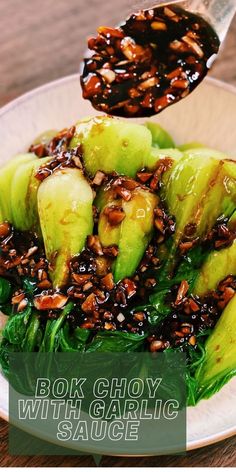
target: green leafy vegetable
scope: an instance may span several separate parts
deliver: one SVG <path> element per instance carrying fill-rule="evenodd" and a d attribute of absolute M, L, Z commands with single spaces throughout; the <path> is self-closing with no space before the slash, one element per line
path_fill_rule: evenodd
<path fill-rule="evenodd" d="M 60 337 L 60 330 L 67 316 L 70 312 L 72 309 L 74 305 L 72 302 L 69 302 L 62 311 L 60 315 L 57 319 L 53 320 L 47 320 L 46 326 L 45 328 L 44 335 L 40 348 L 40 352 L 54 352 L 58 350 L 59 349 Z"/>
<path fill-rule="evenodd" d="M 208 256 L 205 262 L 200 269 L 199 273 L 197 275 L 196 281 L 193 288 L 193 292 L 200 296 L 204 295 L 208 292 L 216 289 L 220 281 L 221 281 L 229 275 L 236 275 L 236 238 L 232 244 L 232 245 L 219 251 L 216 250 L 211 252 Z"/>
<path fill-rule="evenodd" d="M 20 165 L 16 170 L 12 179 L 10 196 L 12 212 L 12 221 L 14 226 L 18 229 L 23 231 L 30 230 L 35 230 L 40 235 L 39 218 L 37 208 L 37 194 L 40 183 L 40 181 L 34 176 L 39 167 L 46 164 L 53 157 L 46 157 L 39 159 L 33 159 Z"/>
<path fill-rule="evenodd" d="M 234 296 L 228 304 L 223 312 L 216 326 L 210 335 L 206 342 L 205 349 L 205 356 L 198 368 L 195 376 L 197 383 L 197 400 L 204 398 L 208 398 L 218 391 L 226 382 L 236 374 L 236 326 L 235 322 L 236 318 L 236 296 Z"/>
<path fill-rule="evenodd" d="M 21 346 L 14 344 L 9 343 L 5 338 L 4 338 L 1 343 L 0 348 L 0 362 L 1 368 L 5 376 L 8 377 L 9 375 L 9 354 L 12 352 L 20 352 L 21 350 Z"/>
<path fill-rule="evenodd" d="M 167 260 L 165 265 L 161 269 L 157 276 L 158 280 L 157 287 L 153 291 L 149 298 L 149 302 L 156 310 L 150 314 L 149 319 L 152 325 L 158 323 L 168 315 L 171 311 L 170 305 L 166 304 L 166 298 L 171 288 L 175 285 L 180 284 L 182 280 L 186 280 L 189 285 L 189 293 L 191 293 L 193 288 L 201 266 L 206 258 L 208 253 L 203 250 L 201 246 L 197 246 L 189 251 L 185 256 L 181 258 L 179 264 L 176 269 L 174 274 L 171 276 L 169 271 L 171 265 L 169 260 Z"/>
<path fill-rule="evenodd" d="M 83 250 L 87 236 L 93 233 L 93 202 L 99 211 L 98 233 L 103 246 L 117 245 L 119 250 L 117 257 L 111 264 L 115 282 L 133 276 L 153 235 L 153 211 L 161 199 L 168 214 L 176 220 L 176 233 L 158 246 L 158 258 L 162 264 L 159 270 L 147 270 L 144 277 L 155 277 L 157 283 L 148 300 L 144 299 L 143 306 L 128 308 L 132 312 L 142 309 L 147 315 L 144 325 L 144 335 L 121 331 L 94 331 L 73 326 L 68 316 L 76 305 L 70 301 L 62 310 L 56 310 L 52 318 L 45 312 L 35 310 L 33 300 L 38 291 L 37 279 L 17 275 L 15 282 L 11 284 L 7 279 L 0 277 L 0 308 L 10 317 L 3 331 L 3 337 L 0 347 L 0 361 L 3 371 L 8 375 L 9 353 L 14 352 L 121 352 L 143 351 L 147 349 L 146 339 L 172 311 L 171 297 L 182 281 L 187 280 L 189 287 L 188 293 L 200 297 L 217 288 L 218 283 L 230 274 L 236 276 L 236 239 L 225 249 L 213 250 L 204 238 L 211 231 L 219 217 L 226 218 L 228 231 L 236 232 L 236 163 L 221 153 L 204 147 L 199 143 L 187 143 L 176 148 L 172 137 L 159 124 L 148 122 L 145 126 L 105 116 L 85 119 L 78 123 L 69 147 L 82 146 L 84 171 L 77 168 L 59 168 L 42 182 L 35 178 L 35 171 L 52 157 L 39 159 L 33 154 L 20 155 L 10 161 L 0 172 L 0 223 L 7 220 L 18 230 L 35 230 L 44 243 L 54 289 L 66 287 L 69 276 L 69 262 Z M 197 344 L 193 346 L 186 342 L 179 348 L 187 353 L 187 372 L 186 377 L 189 405 L 195 405 L 201 398 L 208 398 L 221 388 L 236 372 L 236 296 L 228 303 L 214 330 L 206 329 L 197 333 Z M 168 167 L 160 178 L 160 192 L 140 186 L 130 190 L 131 198 L 127 201 L 115 194 L 107 187 L 100 189 L 95 200 L 90 181 L 86 176 L 93 178 L 98 171 L 136 178 L 137 172 L 144 168 L 154 171 L 160 161 L 165 162 Z M 10 301 L 13 292 L 19 288 L 24 291 L 28 302 L 26 310 L 18 313 Z M 108 219 L 109 210 L 114 207 L 122 213 L 120 224 L 114 224 Z M 194 241 L 196 245 L 183 257 L 179 250 L 179 243 Z M 36 142 L 48 144 L 50 137 L 56 136 L 54 131 Z"/>
<path fill-rule="evenodd" d="M 28 324 L 31 316 L 31 307 L 27 307 L 22 313 L 12 314 L 14 315 L 10 316 L 8 321 L 3 331 L 3 336 L 9 343 L 17 345 L 21 345 L 24 341 L 27 329 Z"/>
<path fill-rule="evenodd" d="M 183 152 L 188 151 L 190 151 L 197 148 L 206 148 L 206 146 L 198 142 L 188 142 L 190 143 L 181 144 L 183 145 L 178 145 L 178 149 Z"/>
<path fill-rule="evenodd" d="M 200 235 L 201 212 L 205 206 L 205 193 L 210 189 L 210 181 L 213 179 L 217 172 L 219 161 L 213 157 L 208 157 L 196 155 L 193 152 L 188 154 L 186 152 L 182 159 L 176 164 L 170 175 L 165 187 L 163 187 L 163 191 L 170 213 L 176 217 L 176 232 L 175 234 L 176 244 L 182 239 L 186 226 L 191 223 L 196 225 L 193 237 L 200 236 L 206 228 L 203 229 Z M 205 226 L 209 227 L 207 221 L 205 221 Z"/>
<path fill-rule="evenodd" d="M 157 206 L 158 202 L 158 197 L 147 189 L 137 187 L 131 193 L 132 197 L 129 201 L 113 199 L 112 194 L 112 189 L 105 189 L 101 191 L 101 197 L 98 196 L 96 201 L 98 206 L 102 210 L 99 217 L 98 230 L 98 235 L 103 246 L 118 245 L 119 253 L 113 265 L 114 280 L 117 282 L 122 279 L 133 275 L 141 260 L 147 246 L 151 239 L 153 231 L 154 215 L 154 210 Z M 109 209 L 116 208 L 119 204 L 124 218 L 119 225 L 112 225 L 109 219 Z"/>
<path fill-rule="evenodd" d="M 41 345 L 42 337 L 42 331 L 40 327 L 40 321 L 39 316 L 37 313 L 33 313 L 30 322 L 28 324 L 24 339 L 22 345 L 22 351 L 25 352 L 32 352 Z"/>
<path fill-rule="evenodd" d="M 72 257 L 79 255 L 84 248 L 87 236 L 93 232 L 93 216 L 92 209 L 93 195 L 91 187 L 85 178 L 81 170 L 77 169 L 66 168 L 55 172 L 41 183 L 38 192 L 38 208 L 41 228 L 47 257 L 50 263 L 50 275 L 53 282 L 54 288 L 60 287 L 66 284 L 68 278 L 69 272 L 68 264 Z"/>
<path fill-rule="evenodd" d="M 149 121 L 144 124 L 148 128 L 152 135 L 152 145 L 153 147 L 162 148 L 174 148 L 175 144 L 172 138 L 168 132 L 157 123 L 151 122 Z"/>
<path fill-rule="evenodd" d="M 11 286 L 10 282 L 5 279 L 0 277 L 0 303 L 1 305 L 6 303 L 8 300 L 10 296 L 11 292 Z"/>
<path fill-rule="evenodd" d="M 127 121 L 125 122 L 118 119 L 104 116 L 85 119 L 79 122 L 76 127 L 76 132 L 70 144 L 72 148 L 82 144 L 83 150 L 83 159 L 86 170 L 93 177 L 98 170 L 108 173 L 115 172 L 129 176 L 134 178 L 138 170 L 146 166 L 146 161 L 150 153 L 152 136 L 150 132 L 146 127 Z"/>
<path fill-rule="evenodd" d="M 146 167 L 151 170 L 155 169 L 159 161 L 164 159 L 168 159 L 173 161 L 171 169 L 164 174 L 165 179 L 166 181 L 169 175 L 170 175 L 174 168 L 176 163 L 183 157 L 183 153 L 179 150 L 176 148 L 169 148 L 161 149 L 153 146 L 146 162 Z"/>
<path fill-rule="evenodd" d="M 64 327 L 60 330 L 59 339 L 59 346 L 61 351 L 64 352 L 79 352 L 84 351 L 86 347 L 86 343 L 88 340 L 91 334 L 89 330 L 77 327 L 71 333 L 70 327 L 68 323 L 66 323 Z"/>
<path fill-rule="evenodd" d="M 97 351 L 98 352 L 130 352 L 139 350 L 143 350 L 143 342 L 147 335 L 141 335 L 119 331 L 108 332 L 104 331 L 105 332 L 99 332 L 93 339 L 86 351 L 91 352 Z"/>
<path fill-rule="evenodd" d="M 12 211 L 11 192 L 12 180 L 17 169 L 23 164 L 31 161 L 36 160 L 36 156 L 31 153 L 26 154 L 20 154 L 11 159 L 4 167 L 0 169 L 0 186 L 1 190 L 0 195 L 1 220 L 0 223 L 4 221 L 8 221 L 12 223 Z"/>

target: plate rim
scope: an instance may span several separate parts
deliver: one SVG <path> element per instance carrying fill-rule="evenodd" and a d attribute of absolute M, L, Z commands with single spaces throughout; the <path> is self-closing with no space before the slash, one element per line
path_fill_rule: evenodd
<path fill-rule="evenodd" d="M 16 108 L 23 103 L 25 103 L 32 98 L 41 94 L 44 93 L 52 88 L 59 87 L 65 84 L 78 80 L 78 86 L 79 84 L 79 73 L 74 73 L 54 80 L 41 85 L 22 94 L 18 97 L 2 106 L 0 109 L 0 119 L 6 114 Z M 204 447 L 212 445 L 231 437 L 236 436 L 236 425 L 226 430 L 204 438 L 205 439 L 199 439 L 193 440 L 187 444 L 187 451 L 195 450 Z M 236 87 L 226 82 L 220 80 L 213 77 L 208 76 L 203 80 L 212 86 L 223 89 L 228 92 L 236 95 Z M 9 414 L 0 407 L 0 418 L 9 423 Z M 132 456 L 125 456 L 128 457 L 134 457 Z"/>
<path fill-rule="evenodd" d="M 79 82 L 80 73 L 74 73 L 69 75 L 47 82 L 24 93 L 12 100 L 8 102 L 0 108 L 0 119 L 6 113 L 12 110 L 22 103 L 26 102 L 32 97 L 36 95 L 40 95 L 41 93 L 51 89 L 51 88 L 58 87 L 68 82 L 72 82 L 78 79 L 78 86 Z M 220 88 L 222 88 L 230 93 L 236 94 L 236 86 L 227 83 L 214 77 L 207 76 L 202 83 L 206 82 Z"/>

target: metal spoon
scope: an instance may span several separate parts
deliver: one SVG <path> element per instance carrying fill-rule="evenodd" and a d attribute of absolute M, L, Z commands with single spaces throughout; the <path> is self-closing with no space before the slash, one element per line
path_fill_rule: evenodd
<path fill-rule="evenodd" d="M 236 0 L 170 0 L 167 2 L 160 1 L 156 1 L 154 5 L 150 7 L 150 0 L 142 0 L 134 3 L 130 9 L 130 13 L 136 11 L 140 9 L 147 9 L 155 7 L 164 5 L 166 6 L 170 5 L 177 4 L 188 11 L 195 13 L 202 17 L 213 27 L 222 43 L 224 41 L 233 18 L 236 12 Z"/>
<path fill-rule="evenodd" d="M 220 46 L 224 40 L 236 10 L 236 0 L 170 0 L 166 2 L 156 0 L 154 5 L 150 5 L 150 0 L 137 0 L 133 5 L 128 5 L 122 15 L 129 15 L 117 30 L 101 26 L 98 30 L 98 37 L 92 39 L 89 43 L 89 48 L 93 50 L 92 59 L 85 59 L 81 82 L 84 98 L 89 99 L 97 110 L 114 115 L 131 117 L 150 116 L 160 112 L 164 109 L 185 97 L 195 89 L 203 79 L 217 56 Z"/>

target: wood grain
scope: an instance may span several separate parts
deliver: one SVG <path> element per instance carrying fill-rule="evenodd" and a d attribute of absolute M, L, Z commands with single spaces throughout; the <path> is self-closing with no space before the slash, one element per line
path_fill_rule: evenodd
<path fill-rule="evenodd" d="M 113 1 L 99 0 L 0 0 L 0 7 L 0 105 L 3 105 L 21 94 L 44 83 L 69 74 L 77 72 L 86 46 L 86 37 L 95 33 L 96 27 L 101 24 L 115 25 L 124 17 L 124 13 L 133 3 L 126 0 Z M 105 467 L 123 466 L 134 467 L 165 467 L 169 466 L 182 467 L 231 467 L 236 466 L 236 437 L 213 446 L 190 452 L 186 456 L 176 457 L 171 456 L 147 458 L 123 458 L 103 457 L 101 464 Z M 94 460 L 90 457 L 61 456 L 27 457 L 11 457 L 7 452 L 8 434 L 8 425 L 0 419 L 0 467 L 61 466 L 70 467 L 94 466 Z M 236 20 L 234 20 L 223 48 L 210 74 L 231 84 L 236 85 Z"/>
<path fill-rule="evenodd" d="M 113 1 L 99 0 L 62 0 L 1 0 L 0 5 L 0 20 L 1 24 L 0 33 L 0 106 L 19 95 L 37 86 L 65 75 L 77 72 L 86 46 L 86 38 L 95 32 L 99 24 L 115 25 L 123 18 L 121 12 L 127 11 L 127 6 L 133 3 L 126 0 Z M 214 66 L 211 75 L 236 85 L 236 69 L 235 65 L 236 49 L 236 19 L 232 25 L 229 35 L 217 61 Z"/>
<path fill-rule="evenodd" d="M 123 458 L 104 456 L 101 461 L 100 465 L 104 467 L 236 467 L 236 438 L 231 438 L 213 446 L 206 447 L 188 453 L 184 456 L 164 456 L 144 458 Z M 5 422 L 0 421 L 0 467 L 49 467 L 53 466 L 70 467 L 87 467 L 95 465 L 93 458 L 89 456 L 31 456 L 10 456 L 7 451 L 8 427 Z"/>

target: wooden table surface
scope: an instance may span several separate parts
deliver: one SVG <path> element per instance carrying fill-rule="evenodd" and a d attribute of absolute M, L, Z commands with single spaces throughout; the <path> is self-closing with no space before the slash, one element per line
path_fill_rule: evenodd
<path fill-rule="evenodd" d="M 131 7 L 135 2 L 124 0 L 86 0 L 0 0 L 0 105 L 3 105 L 23 93 L 31 89 L 47 82 L 78 71 L 79 64 L 86 46 L 86 37 L 95 32 L 97 26 L 102 24 L 111 25 L 117 24 L 124 15 L 124 10 Z M 236 436 L 213 446 L 190 452 L 184 457 L 124 458 L 103 457 L 101 465 L 106 467 L 123 466 L 158 467 L 175 466 L 181 467 L 212 466 L 231 467 L 236 466 Z M 51 456 L 39 457 L 12 457 L 8 455 L 7 445 L 8 435 L 8 425 L 0 419 L 0 467 L 59 466 L 93 466 L 95 461 L 90 457 Z M 231 27 L 228 37 L 214 66 L 211 75 L 236 86 L 236 18 Z"/>

